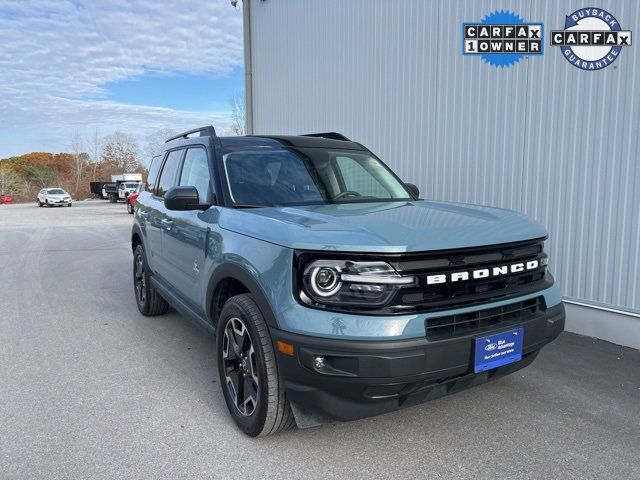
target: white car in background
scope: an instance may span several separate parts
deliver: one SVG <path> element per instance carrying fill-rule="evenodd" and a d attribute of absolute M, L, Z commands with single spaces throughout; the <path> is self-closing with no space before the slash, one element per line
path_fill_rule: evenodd
<path fill-rule="evenodd" d="M 67 192 L 60 188 L 46 188 L 41 190 L 40 190 L 37 196 L 37 203 L 40 208 L 44 205 L 49 206 L 67 205 L 65 206 L 72 207 L 72 200 L 71 196 Z"/>

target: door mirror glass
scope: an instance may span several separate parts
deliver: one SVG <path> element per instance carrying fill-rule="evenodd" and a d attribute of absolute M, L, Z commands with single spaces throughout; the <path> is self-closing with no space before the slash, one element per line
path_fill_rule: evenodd
<path fill-rule="evenodd" d="M 416 185 L 409 183 L 405 183 L 405 185 L 410 194 L 415 198 L 413 199 L 418 199 L 420 194 L 418 187 Z"/>
<path fill-rule="evenodd" d="M 195 186 L 177 186 L 169 189 L 164 196 L 164 205 L 169 210 L 177 211 L 196 210 L 201 209 L 206 206 L 200 204 L 198 191 Z"/>

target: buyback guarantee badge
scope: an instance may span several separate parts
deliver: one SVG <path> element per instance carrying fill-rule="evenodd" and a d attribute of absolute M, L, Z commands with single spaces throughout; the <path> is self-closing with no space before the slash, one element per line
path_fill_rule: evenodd
<path fill-rule="evenodd" d="M 632 32 L 628 30 L 623 30 L 617 19 L 610 13 L 603 9 L 591 8 L 582 8 L 566 16 L 564 30 L 552 30 L 551 35 L 551 45 L 560 47 L 565 58 L 573 65 L 581 69 L 589 71 L 600 70 L 612 64 L 619 56 L 623 47 L 631 46 L 632 38 Z"/>
<path fill-rule="evenodd" d="M 486 63 L 498 67 L 507 67 L 515 64 L 525 56 L 543 56 L 543 26 L 542 22 L 534 23 L 527 23 L 515 13 L 506 11 L 498 11 L 490 14 L 477 23 L 463 22 L 463 54 L 480 56 Z"/>

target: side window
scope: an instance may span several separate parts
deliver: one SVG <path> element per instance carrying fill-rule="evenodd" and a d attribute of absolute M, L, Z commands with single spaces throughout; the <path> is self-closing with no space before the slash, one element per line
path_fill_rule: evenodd
<path fill-rule="evenodd" d="M 179 183 L 182 186 L 194 186 L 198 191 L 200 202 L 202 204 L 206 204 L 210 202 L 210 174 L 206 150 L 203 148 L 189 148 L 186 154 Z"/>
<path fill-rule="evenodd" d="M 181 157 L 184 151 L 184 150 L 173 150 L 169 153 L 157 183 L 155 194 L 160 197 L 164 197 L 166 191 L 176 185 L 176 179 Z"/>
<path fill-rule="evenodd" d="M 162 156 L 158 155 L 153 157 L 148 171 L 147 180 L 148 190 L 152 192 L 155 188 L 159 171 L 162 161 Z"/>

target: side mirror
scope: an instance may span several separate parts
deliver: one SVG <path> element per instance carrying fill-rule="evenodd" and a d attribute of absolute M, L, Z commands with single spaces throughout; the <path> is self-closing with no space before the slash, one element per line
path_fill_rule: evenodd
<path fill-rule="evenodd" d="M 199 202 L 199 195 L 197 189 L 193 186 L 176 186 L 171 188 L 165 193 L 164 200 L 164 204 L 167 209 L 177 211 L 196 210 L 202 208 Z"/>
<path fill-rule="evenodd" d="M 418 199 L 420 195 L 419 189 L 416 185 L 409 183 L 405 183 L 405 185 L 410 194 L 415 198 L 413 199 Z"/>

